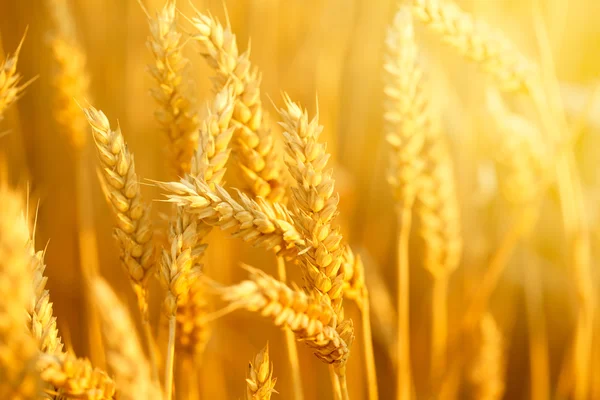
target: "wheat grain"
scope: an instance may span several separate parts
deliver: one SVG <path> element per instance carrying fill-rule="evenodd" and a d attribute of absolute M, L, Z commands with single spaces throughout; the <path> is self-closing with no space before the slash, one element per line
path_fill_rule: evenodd
<path fill-rule="evenodd" d="M 152 228 L 150 218 L 150 205 L 145 203 L 142 198 L 133 158 L 127 147 L 120 129 L 112 130 L 106 115 L 92 106 L 84 110 L 92 129 L 105 183 L 109 191 L 105 194 L 111 201 L 111 205 L 117 221 L 117 225 L 115 229 L 115 237 L 120 247 L 122 264 L 131 280 L 138 299 L 138 303 L 143 316 L 147 317 L 147 281 L 154 264 L 154 247 L 152 241 Z"/>
<path fill-rule="evenodd" d="M 226 190 L 219 185 L 214 184 L 214 192 L 204 180 L 193 178 L 189 178 L 178 182 L 157 182 L 158 186 L 167 191 L 166 197 L 169 201 L 185 207 L 188 212 L 194 213 L 207 224 L 220 227 L 223 231 L 230 229 L 233 236 L 238 237 L 251 244 L 273 250 L 276 254 L 287 255 L 296 254 L 298 249 L 304 247 L 304 241 L 293 225 L 293 221 L 289 213 L 283 205 L 275 204 L 271 205 L 261 198 L 254 201 L 244 194 L 239 192 L 239 202 L 234 200 Z"/>
<path fill-rule="evenodd" d="M 25 33 L 15 52 L 0 63 L 0 121 L 2 121 L 5 111 L 15 102 L 16 102 L 31 81 L 23 84 L 22 81 L 22 77 L 17 71 L 17 65 L 21 49 L 24 42 L 26 33 Z"/>
<path fill-rule="evenodd" d="M 76 357 L 69 353 L 59 353 L 54 355 L 48 354 L 41 354 L 37 362 L 37 367 L 40 372 L 41 379 L 46 383 L 51 385 L 56 389 L 51 393 L 47 393 L 55 396 L 59 399 L 73 399 L 106 400 L 116 399 L 116 389 L 115 384 L 111 378 L 103 371 L 92 366 L 89 360 Z"/>
<path fill-rule="evenodd" d="M 273 364 L 270 360 L 269 355 L 269 348 L 268 343 L 256 356 L 253 363 L 249 363 L 246 381 L 246 400 L 269 400 L 272 393 L 277 392 L 274 388 L 277 380 L 277 378 L 273 378 Z"/>
<path fill-rule="evenodd" d="M 176 0 L 167 0 L 161 11 L 157 13 L 155 18 L 148 17 L 151 35 L 146 43 L 154 58 L 154 63 L 149 66 L 149 70 L 156 83 L 156 87 L 152 88 L 151 93 L 157 102 L 158 108 L 155 115 L 169 141 L 170 159 L 171 166 L 179 177 L 190 170 L 190 163 L 198 141 L 200 124 L 198 113 L 195 108 L 194 99 L 190 96 L 185 71 L 189 61 L 183 54 L 184 43 L 181 33 L 177 30 L 176 5 Z"/>
<path fill-rule="evenodd" d="M 491 400 L 503 398 L 505 388 L 504 385 L 504 371 L 503 342 L 502 335 L 494 319 L 488 312 L 480 322 L 477 334 L 475 347 L 476 351 L 468 369 L 468 380 L 473 389 L 474 399 Z"/>
<path fill-rule="evenodd" d="M 91 285 L 100 313 L 107 354 L 108 363 L 114 373 L 117 386 L 118 398 L 126 400 L 145 399 L 161 399 L 161 391 L 151 379 L 150 366 L 142 350 L 134 324 L 127 310 L 107 283 L 100 278 L 95 278 Z"/>
<path fill-rule="evenodd" d="M 536 75 L 535 69 L 532 63 L 520 53 L 518 49 L 501 33 L 494 30 L 487 24 L 475 18 L 450 1 L 442 0 L 412 0 L 412 8 L 414 16 L 434 32 L 440 36 L 441 40 L 453 48 L 461 55 L 475 62 L 495 79 L 500 89 L 511 92 L 529 90 Z"/>
<path fill-rule="evenodd" d="M 246 309 L 252 312 L 258 312 L 263 316 L 273 320 L 276 326 L 289 327 L 296 335 L 297 340 L 302 341 L 312 348 L 315 354 L 321 361 L 341 367 L 345 365 L 350 353 L 350 347 L 354 338 L 354 332 L 351 319 L 338 324 L 337 317 L 327 296 L 316 297 L 297 290 L 293 290 L 281 282 L 252 267 L 247 267 L 250 274 L 250 279 L 234 286 L 222 287 L 215 289 L 228 304 L 231 310 L 240 309 Z"/>
<path fill-rule="evenodd" d="M 35 339 L 26 331 L 26 316 L 24 312 L 33 296 L 32 289 L 32 278 L 29 266 L 30 259 L 26 247 L 29 240 L 27 225 L 20 216 L 24 208 L 19 195 L 14 190 L 10 190 L 2 180 L 0 184 L 0 293 L 6 297 L 0 304 L 0 399 L 30 400 L 37 399 L 38 383 L 39 377 L 35 369 L 35 362 L 37 355 Z"/>
<path fill-rule="evenodd" d="M 202 283 L 198 281 L 193 284 L 185 295 L 181 296 L 177 309 L 176 319 L 177 321 L 176 351 L 193 356 L 203 354 L 210 335 L 210 328 L 206 320 L 209 313 L 209 306 Z"/>
<path fill-rule="evenodd" d="M 251 65 L 249 48 L 244 54 L 239 54 L 236 38 L 229 26 L 224 27 L 212 16 L 199 13 L 190 20 L 194 28 L 193 38 L 198 42 L 201 54 L 217 74 L 213 81 L 216 91 L 221 90 L 230 79 L 234 84 L 236 99 L 236 104 L 234 113 L 236 145 L 234 149 L 243 175 L 253 194 L 274 202 L 281 201 L 285 195 L 285 182 L 283 178 L 283 164 L 273 135 L 263 120 L 263 110 L 260 95 L 261 78 L 258 70 Z"/>

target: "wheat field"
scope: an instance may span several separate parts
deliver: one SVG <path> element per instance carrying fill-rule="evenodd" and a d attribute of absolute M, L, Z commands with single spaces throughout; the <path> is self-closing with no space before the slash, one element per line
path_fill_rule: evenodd
<path fill-rule="evenodd" d="M 600 119 L 598 2 L 586 0 L 0 0 L 0 296 L 0 399 L 140 399 L 294 399 L 481 399 L 600 400 L 600 316 L 598 312 L 600 237 Z"/>

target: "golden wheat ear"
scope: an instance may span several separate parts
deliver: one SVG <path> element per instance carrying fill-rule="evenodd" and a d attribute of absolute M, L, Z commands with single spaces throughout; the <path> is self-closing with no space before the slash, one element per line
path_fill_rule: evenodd
<path fill-rule="evenodd" d="M 270 360 L 269 353 L 269 343 L 258 353 L 254 359 L 254 362 L 250 362 L 248 366 L 248 371 L 246 381 L 246 400 L 270 400 L 272 393 L 277 393 L 278 392 L 274 389 L 277 379 L 273 377 L 273 364 Z"/>
<path fill-rule="evenodd" d="M 24 91 L 37 77 L 33 78 L 22 84 L 22 76 L 18 73 L 17 68 L 18 59 L 27 34 L 28 29 L 27 28 L 17 48 L 13 54 L 8 56 L 0 65 L 0 121 L 2 121 L 5 111 L 20 98 Z"/>

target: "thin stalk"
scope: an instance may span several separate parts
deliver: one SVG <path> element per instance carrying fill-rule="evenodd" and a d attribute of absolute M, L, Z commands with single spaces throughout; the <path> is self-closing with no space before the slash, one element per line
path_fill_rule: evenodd
<path fill-rule="evenodd" d="M 339 376 L 340 388 L 341 388 L 342 400 L 349 400 L 349 395 L 347 386 L 347 382 L 345 370 L 345 366 L 341 371 L 337 371 L 337 375 Z"/>
<path fill-rule="evenodd" d="M 399 221 L 398 254 L 397 311 L 398 309 L 397 334 L 398 342 L 397 349 L 397 400 L 410 400 L 411 386 L 410 353 L 409 305 L 409 242 L 412 218 L 412 199 L 404 202 L 401 208 Z"/>
<path fill-rule="evenodd" d="M 525 295 L 528 325 L 529 343 L 530 375 L 531 387 L 530 398 L 534 400 L 550 399 L 550 383 L 548 349 L 548 339 L 546 327 L 546 320 L 543 307 L 543 296 L 541 274 L 540 268 L 538 260 L 528 260 L 526 268 L 523 268 L 525 289 Z"/>
<path fill-rule="evenodd" d="M 431 316 L 432 320 L 431 333 L 431 354 L 430 377 L 430 382 L 437 382 L 441 377 L 446 366 L 447 348 L 447 301 L 448 275 L 436 277 L 433 283 L 431 306 Z"/>
<path fill-rule="evenodd" d="M 339 376 L 338 376 L 333 365 L 329 365 L 329 371 L 334 397 L 335 400 L 343 400 Z"/>
<path fill-rule="evenodd" d="M 370 310 L 370 303 L 368 295 L 364 295 L 361 300 L 359 306 L 361 315 L 364 343 L 364 354 L 367 372 L 369 400 L 378 400 L 378 388 L 376 368 L 373 346 L 373 342 L 371 329 Z"/>
<path fill-rule="evenodd" d="M 93 200 L 91 182 L 88 176 L 88 169 L 85 163 L 88 148 L 84 145 L 81 149 L 75 149 L 74 153 L 75 185 L 78 231 L 79 259 L 81 271 L 86 282 L 90 282 L 93 277 L 98 275 L 98 252 L 94 224 Z M 105 355 L 99 319 L 91 291 L 85 290 L 84 295 L 85 306 L 88 311 L 88 341 L 90 357 L 94 364 L 101 368 L 106 368 Z"/>
<path fill-rule="evenodd" d="M 156 354 L 156 344 L 155 344 L 151 326 L 149 320 L 143 318 L 143 322 L 142 322 L 146 339 L 151 366 L 152 380 L 155 382 L 159 382 L 157 365 L 158 365 Z"/>
<path fill-rule="evenodd" d="M 296 400 L 303 400 L 304 398 L 299 361 L 297 346 L 294 333 L 289 329 L 285 329 L 285 333 L 286 347 L 290 364 L 291 370 L 293 388 L 294 398 Z M 277 257 L 277 265 L 278 277 L 281 282 L 286 282 L 286 277 L 285 260 L 281 257 Z"/>
<path fill-rule="evenodd" d="M 173 384 L 174 353 L 175 347 L 176 320 L 175 316 L 169 316 L 169 334 L 167 352 L 166 362 L 165 369 L 165 400 L 172 400 Z"/>

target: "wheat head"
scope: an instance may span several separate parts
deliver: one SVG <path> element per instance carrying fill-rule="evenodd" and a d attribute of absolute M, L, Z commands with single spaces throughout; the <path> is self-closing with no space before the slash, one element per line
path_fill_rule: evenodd
<path fill-rule="evenodd" d="M 161 391 L 151 379 L 150 366 L 145 356 L 137 334 L 135 326 L 128 311 L 107 283 L 100 278 L 94 278 L 91 286 L 100 314 L 107 355 L 107 361 L 114 374 L 119 399 L 129 400 L 142 399 L 156 400 L 161 399 Z"/>
<path fill-rule="evenodd" d="M 177 333 L 176 340 L 176 350 L 181 353 L 187 354 L 192 356 L 202 354 L 209 339 L 210 335 L 210 328 L 207 322 L 207 317 L 210 311 L 207 297 L 203 285 L 200 281 L 195 281 L 186 293 L 180 297 L 180 303 L 178 304 L 176 318 L 177 325 L 176 326 Z"/>
<path fill-rule="evenodd" d="M 32 276 L 29 267 L 30 260 L 26 247 L 29 241 L 28 229 L 24 219 L 19 217 L 25 208 L 18 193 L 8 188 L 5 183 L 1 181 L 0 186 L 0 293 L 7 298 L 0 303 L 0 398 L 22 400 L 37 399 L 39 380 L 35 367 L 35 361 L 37 357 L 37 350 L 36 341 L 27 330 L 25 309 L 27 309 L 33 296 L 32 289 Z"/>
<path fill-rule="evenodd" d="M 297 254 L 298 248 L 303 248 L 305 243 L 295 227 L 292 217 L 282 204 L 268 204 L 264 199 L 251 200 L 247 195 L 239 192 L 239 201 L 234 200 L 232 196 L 220 185 L 214 184 L 214 191 L 205 181 L 195 178 L 188 178 L 178 182 L 158 182 L 157 185 L 166 191 L 167 201 L 183 206 L 187 211 L 195 214 L 206 223 L 212 226 L 219 227 L 223 230 L 231 230 L 232 236 L 240 238 L 253 245 L 262 247 L 284 256 Z"/>
<path fill-rule="evenodd" d="M 386 139 L 392 149 L 390 158 L 391 164 L 388 176 L 388 181 L 394 190 L 397 200 L 403 203 L 412 204 L 417 193 L 421 175 L 425 165 L 423 151 L 427 135 L 433 128 L 433 122 L 430 117 L 429 104 L 423 84 L 423 73 L 418 63 L 418 52 L 410 10 L 402 6 L 395 16 L 393 23 L 387 33 L 384 69 L 385 73 L 385 85 L 384 89 L 385 99 L 385 109 Z"/>
<path fill-rule="evenodd" d="M 21 49 L 25 39 L 25 35 L 24 35 L 15 52 L 0 63 L 0 121 L 2 121 L 5 111 L 15 102 L 16 102 L 27 86 L 28 86 L 29 82 L 22 84 L 22 76 L 17 71 L 17 64 Z"/>
<path fill-rule="evenodd" d="M 116 386 L 112 379 L 103 371 L 92 366 L 89 360 L 81 358 L 77 358 L 73 355 L 69 353 L 46 354 L 42 353 L 37 360 L 37 367 L 40 372 L 41 379 L 46 383 L 53 386 L 56 398 L 62 399 L 116 400 Z"/>
<path fill-rule="evenodd" d="M 277 380 L 277 378 L 273 378 L 273 364 L 270 360 L 269 355 L 269 348 L 268 343 L 256 356 L 253 362 L 249 363 L 246 381 L 246 400 L 269 400 L 272 393 L 277 392 L 274 388 Z"/>
<path fill-rule="evenodd" d="M 48 0 L 54 27 L 50 42 L 50 46 L 55 64 L 55 72 L 53 78 L 55 101 L 54 111 L 56 120 L 63 132 L 71 142 L 75 149 L 82 149 L 88 139 L 87 122 L 76 100 L 90 99 L 90 80 L 87 68 L 87 58 L 84 50 L 77 39 L 74 20 L 68 3 L 64 0 Z"/>
<path fill-rule="evenodd" d="M 487 73 L 493 77 L 501 90 L 511 92 L 528 91 L 536 74 L 533 64 L 525 57 L 519 51 L 502 33 L 494 30 L 483 21 L 476 19 L 451 1 L 441 0 L 412 0 L 413 15 L 435 33 L 439 35 L 441 39 L 464 57 L 475 62 Z"/>
<path fill-rule="evenodd" d="M 147 281 L 154 265 L 154 248 L 152 240 L 152 227 L 150 217 L 150 205 L 144 202 L 142 198 L 138 179 L 136 174 L 133 156 L 128 149 L 120 129 L 112 130 L 105 114 L 92 106 L 84 110 L 92 130 L 98 154 L 105 187 L 108 191 L 105 195 L 109 198 L 117 223 L 114 233 L 121 250 L 121 262 L 133 284 L 142 314 L 147 316 Z"/>
<path fill-rule="evenodd" d="M 339 195 L 335 191 L 335 185 L 332 175 L 334 171 L 325 169 L 330 156 L 326 150 L 326 145 L 318 141 L 323 128 L 318 121 L 318 115 L 309 122 L 308 113 L 286 95 L 284 98 L 286 107 L 279 110 L 286 144 L 286 164 L 298 186 L 292 188 L 291 205 L 298 229 L 306 237 L 308 248 L 299 258 L 309 288 L 314 288 L 330 298 L 335 309 L 341 311 L 344 285 L 349 278 L 344 275 L 347 269 L 343 269 L 345 248 L 339 227 L 333 225 L 338 212 Z"/>
<path fill-rule="evenodd" d="M 234 115 L 236 129 L 234 150 L 243 175 L 252 193 L 273 202 L 281 201 L 285 195 L 285 184 L 283 172 L 283 164 L 273 135 L 263 120 L 263 110 L 260 94 L 261 77 L 257 69 L 253 67 L 250 61 L 250 49 L 240 55 L 236 39 L 229 26 L 224 27 L 212 16 L 198 13 L 191 21 L 194 31 L 193 38 L 199 44 L 200 52 L 210 66 L 215 70 L 214 87 L 218 92 L 229 81 L 233 81 L 236 100 Z"/>
<path fill-rule="evenodd" d="M 480 322 L 478 330 L 476 334 L 476 351 L 468 368 L 468 381 L 473 390 L 474 398 L 485 400 L 495 400 L 503 398 L 505 388 L 504 383 L 504 357 L 503 355 L 504 347 L 502 335 L 493 317 L 490 313 L 486 313 Z"/>
<path fill-rule="evenodd" d="M 247 267 L 250 274 L 250 279 L 234 286 L 224 287 L 215 289 L 232 309 L 245 309 L 252 312 L 257 312 L 273 321 L 275 325 L 284 328 L 289 328 L 295 333 L 297 340 L 301 341 L 313 349 L 314 353 L 321 361 L 340 367 L 344 366 L 350 354 L 350 347 L 354 338 L 354 332 L 351 319 L 338 323 L 336 313 L 332 307 L 329 297 L 309 295 L 301 291 L 291 289 L 285 284 L 269 276 L 256 268 Z"/>
<path fill-rule="evenodd" d="M 185 70 L 190 61 L 183 54 L 184 42 L 181 35 L 177 28 L 176 0 L 168 0 L 155 18 L 148 18 L 151 35 L 146 43 L 154 58 L 154 63 L 149 66 L 149 70 L 156 83 L 156 87 L 151 89 L 151 93 L 158 105 L 155 115 L 169 141 L 170 159 L 171 166 L 178 176 L 182 176 L 190 170 L 190 163 L 198 142 L 200 123 L 194 100 L 190 95 L 186 79 Z"/>

